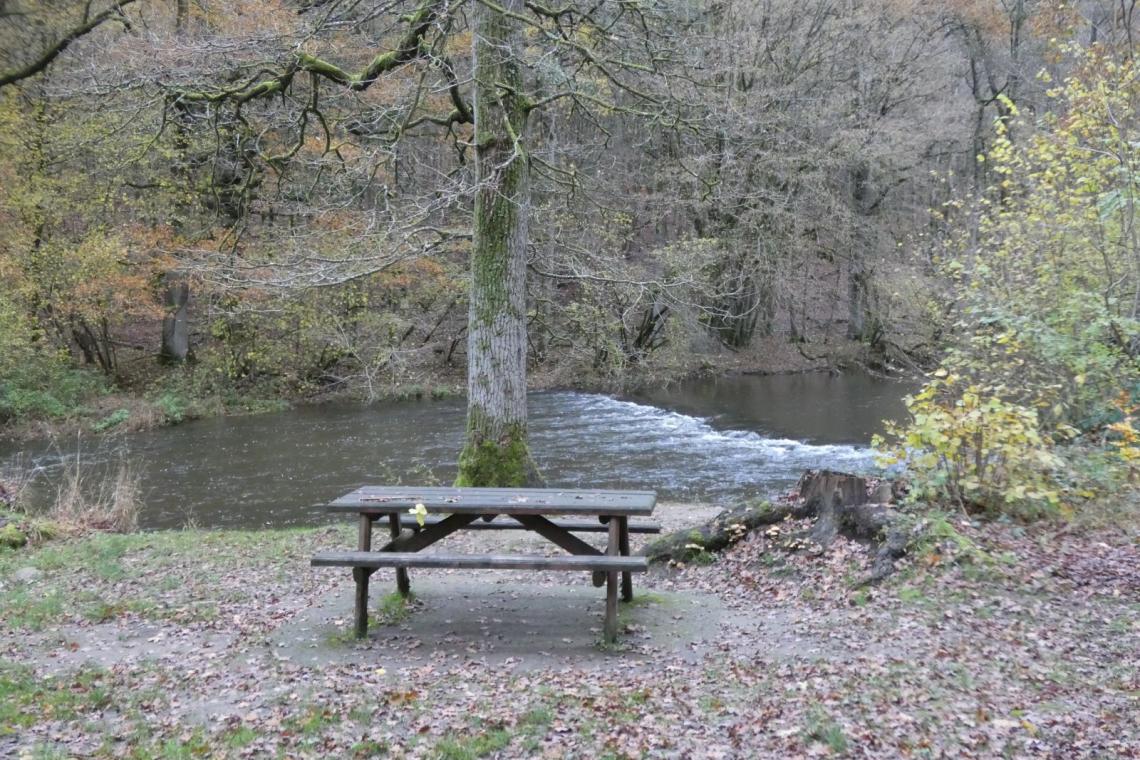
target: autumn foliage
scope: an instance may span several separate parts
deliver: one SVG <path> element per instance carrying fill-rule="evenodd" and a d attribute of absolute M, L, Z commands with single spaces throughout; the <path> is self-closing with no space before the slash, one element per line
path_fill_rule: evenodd
<path fill-rule="evenodd" d="M 1140 77 L 1135 60 L 1104 47 L 1066 47 L 1061 52 L 1072 59 L 1071 73 L 1058 83 L 1042 73 L 1054 109 L 1034 123 L 1009 102 L 1009 118 L 997 121 L 994 149 L 977 159 L 988 164 L 996 181 L 973 208 L 980 216 L 978 227 L 951 238 L 939 262 L 954 286 L 957 313 L 953 328 L 960 336 L 923 390 L 908 400 L 910 420 L 894 431 L 894 459 L 909 461 L 921 493 L 972 507 L 1025 514 L 1056 509 L 1061 493 L 1079 501 L 1112 486 L 1112 471 L 1131 479 L 1136 469 L 1132 413 L 1140 393 L 1140 246 L 1135 235 L 1140 165 Z M 1097 478 L 1061 457 L 1107 441 L 1116 463 Z"/>

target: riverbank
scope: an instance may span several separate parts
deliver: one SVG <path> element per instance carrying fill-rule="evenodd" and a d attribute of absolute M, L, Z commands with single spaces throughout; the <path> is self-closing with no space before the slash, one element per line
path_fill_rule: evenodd
<path fill-rule="evenodd" d="M 382 402 L 399 400 L 438 399 L 464 395 L 466 382 L 463 367 L 433 364 L 408 367 L 377 386 L 346 388 L 338 386 L 302 394 L 269 392 L 259 387 L 219 389 L 211 382 L 194 379 L 194 372 L 172 367 L 145 381 L 135 381 L 126 388 L 106 390 L 64 407 L 47 405 L 44 412 L 15 416 L 0 425 L 0 439 L 19 441 L 41 439 L 66 439 L 81 435 L 97 435 L 144 431 L 209 417 L 258 414 L 296 407 L 350 401 Z M 755 345 L 745 350 L 686 354 L 681 362 L 631 367 L 617 376 L 593 375 L 552 363 L 531 368 L 527 383 L 531 391 L 567 388 L 588 392 L 629 393 L 649 387 L 658 387 L 698 377 L 729 374 L 794 374 L 856 367 L 861 344 L 839 340 L 820 351 L 821 356 L 813 358 L 800 346 L 780 337 L 758 338 Z"/>
<path fill-rule="evenodd" d="M 310 569 L 306 560 L 316 549 L 351 545 L 352 526 L 265 532 L 176 531 L 125 535 L 97 535 L 0 554 L 0 753 L 16 757 L 235 757 L 285 754 L 294 757 L 622 757 L 993 756 L 1128 757 L 1140 751 L 1136 654 L 1140 649 L 1140 549 L 1134 521 L 1109 528 L 959 524 L 963 543 L 934 544 L 880 588 L 858 588 L 868 558 L 862 546 L 839 540 L 823 555 L 787 549 L 800 526 L 792 523 L 749 537 L 709 565 L 659 569 L 638 581 L 639 601 L 625 609 L 622 645 L 612 652 L 595 647 L 602 599 L 590 585 L 556 574 L 414 572 L 417 601 L 408 608 L 383 595 L 384 582 L 374 584 L 375 626 L 364 644 L 348 636 L 351 585 L 346 572 Z M 673 527 L 700 522 L 707 514 L 677 506 L 661 510 Z M 484 531 L 460 541 L 503 540 Z"/>

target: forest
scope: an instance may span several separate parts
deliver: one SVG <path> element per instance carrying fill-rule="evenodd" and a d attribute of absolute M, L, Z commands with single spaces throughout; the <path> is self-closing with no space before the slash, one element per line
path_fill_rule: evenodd
<path fill-rule="evenodd" d="M 687 757 L 1124 757 L 1140 750 L 1135 720 L 1140 572 L 1140 69 L 1134 0 L 0 0 L 0 609 L 11 622 L 0 626 L 0 682 L 0 747 L 26 756 Z M 352 645 L 343 635 L 347 611 L 328 606 L 334 576 L 296 574 L 313 550 L 350 531 L 301 522 L 198 524 L 187 507 L 184 531 L 151 530 L 138 459 L 122 453 L 117 471 L 81 472 L 81 449 L 192 422 L 320 409 L 391 410 L 393 402 L 432 402 L 463 419 L 444 486 L 563 486 L 551 461 L 549 421 L 617 415 L 649 415 L 645 394 L 696 380 L 803 374 L 899 381 L 900 412 L 862 440 L 813 441 L 807 432 L 762 430 L 768 459 L 823 452 L 803 477 L 760 492 L 665 494 L 662 540 L 634 542 L 653 562 L 648 594 L 621 620 L 626 649 L 557 637 L 517 652 L 486 631 L 515 614 L 485 601 L 462 662 L 415 623 L 450 614 L 429 598 L 385 597 L 373 639 Z M 716 438 L 727 461 L 760 434 L 718 429 L 716 413 L 678 409 L 654 435 L 689 447 Z M 50 683 L 52 652 L 142 648 L 170 636 L 159 659 L 96 659 Z M 205 650 L 245 653 L 255 643 L 283 656 L 220 674 Z M 241 581 L 263 568 L 281 582 L 268 602 Z M 367 471 L 411 479 L 380 446 Z M 711 610 L 696 628 L 669 627 L 691 603 Z M 535 391 L 571 405 L 535 420 Z M 560 672 L 542 658 L 562 641 L 575 652 Z M 808 651 L 759 643 L 767 634 L 807 641 Z M 633 469 L 650 473 L 657 450 L 647 442 Z M 48 467 L 41 442 L 73 451 Z M 426 425 L 416 445 L 453 440 Z M 753 482 L 727 467 L 704 480 Z M 186 453 L 178 465 L 206 468 L 207 454 Z M 35 479 L 58 465 L 48 498 Z M 604 663 L 646 656 L 624 673 Z M 505 653 L 507 671 L 479 669 Z M 210 726 L 215 691 L 225 720 Z M 242 484 L 239 503 L 265 487 Z"/>
<path fill-rule="evenodd" d="M 461 378 L 489 362 L 534 387 L 568 386 L 612 390 L 723 370 L 863 369 L 895 374 L 939 370 L 917 407 L 927 425 L 961 426 L 950 403 L 970 399 L 1032 440 L 1112 439 L 1128 460 L 1137 365 L 1140 254 L 1133 239 L 1132 9 L 1119 2 L 620 2 L 591 9 L 538 3 L 138 2 L 108 4 L 6 1 L 0 13 L 0 170 L 2 174 L 0 416 L 14 429 L 45 421 L 98 428 L 134 428 L 339 395 L 370 399 L 500 387 Z M 510 420 L 526 424 L 519 379 L 494 402 L 509 411 L 482 437 L 500 439 Z M 492 24 L 505 56 L 477 55 L 480 23 Z M 511 328 L 489 343 L 479 314 L 510 314 Z M 498 208 L 487 187 L 500 181 L 519 202 Z"/>
<path fill-rule="evenodd" d="M 0 413 L 11 426 L 38 419 L 83 419 L 96 426 L 146 426 L 202 414 L 346 394 L 370 399 L 461 388 L 463 368 L 481 365 L 479 313 L 511 313 L 511 334 L 488 350 L 534 384 L 614 389 L 723 369 L 865 368 L 890 374 L 943 368 L 929 403 L 972 393 L 1033 414 L 1044 438 L 1095 433 L 1128 417 L 1135 390 L 1140 261 L 1132 237 L 1132 13 L 1125 3 L 988 2 L 620 2 L 610 7 L 413 3 L 28 3 L 7 1 L 2 9 L 2 330 Z M 526 212 L 507 216 L 483 193 L 491 181 L 508 183 Z M 477 63 L 478 24 L 487 21 L 510 55 Z M 485 134 L 474 116 L 482 87 L 488 115 Z"/>

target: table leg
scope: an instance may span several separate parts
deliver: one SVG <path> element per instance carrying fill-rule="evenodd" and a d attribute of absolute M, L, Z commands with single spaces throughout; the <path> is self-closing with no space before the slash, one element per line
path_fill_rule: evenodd
<path fill-rule="evenodd" d="M 618 571 L 608 571 L 606 575 L 606 585 L 607 589 L 605 621 L 604 626 L 604 637 L 606 642 L 611 644 L 616 642 L 618 623 L 617 619 L 618 601 Z M 610 520 L 608 535 L 607 555 L 618 555 L 620 551 L 620 533 L 619 520 Z"/>
<path fill-rule="evenodd" d="M 601 554 L 598 550 L 565 529 L 558 526 L 542 515 L 514 515 L 513 519 L 528 529 L 537 533 L 548 540 L 573 554 L 582 555 Z M 605 585 L 605 572 L 596 570 L 593 574 L 593 586 L 598 587 Z"/>
<path fill-rule="evenodd" d="M 368 568 L 353 568 L 353 574 L 356 586 L 355 603 L 355 634 L 357 638 L 363 638 L 367 636 L 368 614 L 368 590 L 370 573 Z M 363 551 L 371 551 L 372 516 L 368 515 L 360 515 L 358 525 L 358 550 Z"/>
<path fill-rule="evenodd" d="M 630 543 L 629 536 L 628 517 L 623 516 L 616 518 L 619 525 L 619 546 L 620 554 L 626 557 L 630 556 Z M 628 571 L 622 572 L 621 587 L 621 599 L 626 602 L 632 601 L 633 597 L 632 584 L 632 573 Z"/>
<path fill-rule="evenodd" d="M 407 568 L 396 568 L 397 589 L 401 596 L 407 597 L 410 592 L 410 581 Z M 401 531 L 400 516 L 396 512 L 389 515 L 390 523 L 390 533 L 393 540 L 399 538 Z"/>

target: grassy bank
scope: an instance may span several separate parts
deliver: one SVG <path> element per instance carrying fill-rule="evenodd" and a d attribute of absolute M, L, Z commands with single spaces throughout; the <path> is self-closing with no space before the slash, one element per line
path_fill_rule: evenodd
<path fill-rule="evenodd" d="M 431 365 L 409 367 L 374 384 L 341 384 L 324 387 L 300 386 L 271 377 L 258 380 L 235 381 L 207 365 L 178 367 L 148 366 L 145 373 L 112 382 L 94 370 L 56 364 L 30 376 L 0 379 L 0 437 L 23 439 L 139 431 L 200 418 L 281 411 L 295 405 L 345 400 L 366 401 L 437 399 L 465 393 L 464 367 Z M 627 366 L 616 374 L 592 373 L 550 362 L 531 368 L 529 382 L 531 389 L 571 387 L 586 391 L 611 392 L 628 391 L 698 376 L 734 372 L 777 373 L 802 372 L 854 365 L 861 344 L 837 342 L 819 359 L 809 359 L 783 338 L 764 338 L 748 350 L 707 354 L 685 353 L 676 361 Z"/>
<path fill-rule="evenodd" d="M 447 398 L 461 392 L 457 385 L 438 382 L 431 384 L 411 382 L 392 386 L 370 398 L 358 392 L 333 391 L 314 394 L 277 396 L 257 390 L 198 395 L 187 392 L 165 391 L 160 393 L 120 391 L 99 393 L 78 399 L 73 405 L 53 412 L 33 411 L 10 418 L 0 426 L 0 436 L 16 440 L 47 438 L 63 439 L 79 434 L 106 434 L 120 432 L 137 432 L 203 418 L 279 412 L 297 405 L 326 403 L 339 400 L 374 401 Z"/>
<path fill-rule="evenodd" d="M 223 610 L 256 603 L 260 588 L 243 574 L 259 570 L 270 580 L 292 568 L 304 566 L 304 538 L 312 538 L 311 531 L 233 532 L 185 531 L 123 534 L 97 533 L 81 538 L 45 541 L 41 546 L 0 552 L 0 576 L 11 579 L 18 570 L 34 571 L 35 584 L 7 583 L 0 601 L 0 614 L 12 630 L 41 631 L 48 627 L 68 623 L 78 624 L 107 621 L 126 614 L 137 620 L 197 623 L 217 620 Z"/>
<path fill-rule="evenodd" d="M 346 527 L 268 532 L 183 531 L 124 535 L 94 534 L 0 553 L 0 753 L 18 757 L 382 757 L 788 757 L 792 756 L 1125 757 L 1140 750 L 1136 653 L 1140 648 L 1140 550 L 1135 529 L 959 524 L 964 545 L 934 542 L 883 587 L 859 588 L 868 561 L 863 547 L 840 540 L 823 555 L 791 548 L 801 526 L 789 523 L 746 539 L 711 564 L 660 570 L 639 585 L 648 592 L 626 610 L 622 649 L 579 659 L 559 656 L 559 639 L 540 644 L 546 656 L 523 662 L 494 652 L 533 635 L 533 622 L 512 622 L 508 641 L 449 638 L 443 647 L 416 626 L 438 597 L 391 614 L 382 590 L 372 596 L 379 616 L 369 642 L 354 643 L 339 612 L 313 615 L 312 611 L 349 603 L 348 573 L 311 570 L 306 560 L 315 549 L 352 545 L 352 531 Z M 669 626 L 695 625 L 692 646 L 666 645 Z M 477 593 L 461 604 L 467 616 L 483 615 Z M 666 605 L 666 599 L 690 599 L 703 613 Z M 523 597 L 532 576 L 506 580 Z M 491 592 L 501 575 L 472 575 Z M 560 574 L 549 579 L 555 586 L 577 583 Z"/>

